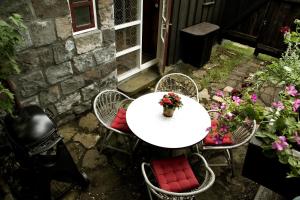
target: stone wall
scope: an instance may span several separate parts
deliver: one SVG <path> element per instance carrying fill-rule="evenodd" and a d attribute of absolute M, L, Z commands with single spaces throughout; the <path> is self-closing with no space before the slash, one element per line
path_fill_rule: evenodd
<path fill-rule="evenodd" d="M 96 0 L 96 6 L 98 29 L 93 31 L 73 36 L 70 17 L 70 13 L 67 0 L 23 0 L 17 1 L 5 0 L 0 2 L 0 18 L 9 16 L 12 13 L 18 13 L 23 16 L 25 24 L 28 28 L 23 34 L 25 42 L 18 47 L 18 58 L 22 71 L 20 75 L 11 78 L 12 84 L 16 94 L 17 99 L 22 105 L 37 104 L 52 111 L 58 118 L 62 122 L 73 119 L 77 115 L 91 108 L 93 97 L 100 91 L 106 88 L 115 88 L 117 83 L 116 76 L 115 56 L 116 52 L 115 47 L 113 0 Z"/>

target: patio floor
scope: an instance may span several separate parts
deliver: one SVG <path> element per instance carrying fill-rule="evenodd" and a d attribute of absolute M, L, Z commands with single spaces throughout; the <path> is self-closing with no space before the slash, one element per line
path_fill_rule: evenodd
<path fill-rule="evenodd" d="M 61 134 L 67 146 L 79 168 L 86 172 L 91 182 L 90 187 L 85 191 L 81 191 L 75 188 L 66 194 L 63 199 L 68 200 L 131 200 L 129 199 L 144 200 L 149 199 L 144 181 L 141 174 L 140 165 L 143 161 L 148 161 L 154 158 L 158 155 L 169 154 L 163 150 L 141 142 L 132 158 L 122 154 L 108 150 L 103 151 L 100 155 L 97 149 L 98 142 L 104 129 L 98 122 L 94 114 L 90 111 L 76 121 L 73 121 L 59 128 Z M 212 57 L 209 63 L 202 68 L 198 68 L 182 63 L 167 67 L 167 72 L 182 72 L 192 77 L 201 89 L 200 96 L 204 104 L 213 100 L 213 91 L 229 86 L 238 88 L 240 85 L 249 74 L 254 72 L 268 63 L 268 61 L 253 57 L 252 54 L 252 49 L 242 45 L 225 42 L 222 46 L 215 46 Z M 216 175 L 216 180 L 213 186 L 208 190 L 200 195 L 198 199 L 207 199 L 212 200 L 216 199 L 231 200 L 251 200 L 255 198 L 259 185 L 244 177 L 241 174 L 244 159 L 247 147 L 243 146 L 234 150 L 234 162 L 235 176 L 231 177 L 229 169 L 217 167 L 213 168 Z M 262 103 L 269 104 L 276 93 L 276 88 L 264 88 L 260 99 Z M 0 192 L 0 200 L 2 191 L 5 200 L 12 199 L 11 194 L 7 188 Z M 219 159 L 219 156 L 209 156 L 208 160 L 212 160 Z M 281 198 L 276 195 L 271 197 L 273 200 Z M 143 92 L 153 91 L 152 86 Z M 0 187 L 5 183 L 0 180 Z M 118 137 L 114 140 L 121 142 Z M 261 199 L 259 196 L 255 199 Z M 268 199 L 268 196 L 262 199 Z"/>

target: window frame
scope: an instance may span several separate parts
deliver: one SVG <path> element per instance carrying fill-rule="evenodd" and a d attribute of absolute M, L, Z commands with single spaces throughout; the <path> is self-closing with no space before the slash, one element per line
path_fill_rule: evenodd
<path fill-rule="evenodd" d="M 97 29 L 96 8 L 95 10 L 95 0 L 82 0 L 77 2 L 73 2 L 73 0 L 69 0 L 69 6 L 71 15 L 72 23 L 72 28 L 73 34 L 77 34 L 93 30 Z M 86 25 L 77 26 L 76 23 L 76 18 L 75 9 L 79 7 L 89 7 L 90 12 L 89 14 L 91 23 Z"/>

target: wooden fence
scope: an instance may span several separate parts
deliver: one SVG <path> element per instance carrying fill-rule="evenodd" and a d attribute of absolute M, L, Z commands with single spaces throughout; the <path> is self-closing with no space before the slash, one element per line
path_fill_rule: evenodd
<path fill-rule="evenodd" d="M 300 0 L 213 0 L 174 0 L 170 37 L 168 57 L 168 63 L 171 64 L 176 63 L 180 58 L 180 29 L 205 21 L 217 24 L 221 27 L 219 38 L 224 38 L 228 39 L 249 45 L 255 48 L 255 54 L 262 53 L 278 56 L 285 48 L 283 42 L 283 37 L 279 30 L 283 26 L 289 26 L 293 27 L 293 20 L 300 17 Z"/>

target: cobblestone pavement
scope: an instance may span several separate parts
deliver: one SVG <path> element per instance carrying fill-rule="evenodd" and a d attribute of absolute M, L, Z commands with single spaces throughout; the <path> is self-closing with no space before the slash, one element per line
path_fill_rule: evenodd
<path fill-rule="evenodd" d="M 144 181 L 141 174 L 140 165 L 143 161 L 148 161 L 160 155 L 169 154 L 162 149 L 156 148 L 147 144 L 141 143 L 138 147 L 135 154 L 131 157 L 109 150 L 105 150 L 100 154 L 97 149 L 101 136 L 105 130 L 98 122 L 94 114 L 90 112 L 76 120 L 64 125 L 59 128 L 59 133 L 64 137 L 64 141 L 79 169 L 86 172 L 91 182 L 89 188 L 85 191 L 75 188 L 68 192 L 63 199 L 68 200 L 131 200 L 131 199 L 140 200 L 149 199 Z M 241 173 L 246 150 L 245 146 L 234 150 L 233 155 L 235 174 L 232 178 L 229 169 L 217 167 L 213 168 L 216 175 L 216 180 L 213 186 L 208 190 L 200 195 L 198 199 L 221 200 L 247 200 L 254 199 L 259 186 L 255 183 L 243 177 Z M 239 88 L 244 79 L 261 67 L 265 65 L 265 63 L 255 58 L 249 58 L 244 62 L 239 64 L 232 72 L 226 81 L 222 82 L 212 82 L 208 88 L 202 88 L 200 92 L 200 98 L 203 103 L 212 101 L 214 91 L 230 87 Z M 190 76 L 198 83 L 205 74 L 214 67 L 210 64 L 200 69 L 182 63 L 167 68 L 167 71 L 178 72 L 183 72 Z M 271 102 L 276 91 L 274 88 L 264 88 L 261 92 L 261 102 L 267 104 Z M 12 199 L 8 189 L 4 189 L 4 191 L 0 191 L 0 198 L 2 192 L 5 200 Z M 221 159 L 217 156 L 210 156 L 209 161 Z M 0 187 L 4 184 L 0 179 Z M 120 142 L 119 138 L 115 138 L 115 141 Z M 229 59 L 224 56 L 223 59 Z"/>

